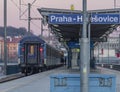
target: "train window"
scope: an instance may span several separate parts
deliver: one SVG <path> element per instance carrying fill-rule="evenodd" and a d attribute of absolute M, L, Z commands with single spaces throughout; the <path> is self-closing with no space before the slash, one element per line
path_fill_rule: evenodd
<path fill-rule="evenodd" d="M 13 50 L 16 50 L 16 47 L 13 47 Z"/>
<path fill-rule="evenodd" d="M 34 54 L 34 46 L 31 46 L 31 54 Z"/>
<path fill-rule="evenodd" d="M 28 63 L 32 64 L 33 63 L 37 63 L 38 59 L 38 44 L 27 44 L 26 49 L 28 50 L 24 50 L 27 52 L 25 54 L 28 56 L 26 58 L 28 59 L 26 59 Z"/>
<path fill-rule="evenodd" d="M 30 45 L 29 50 L 29 55 L 34 55 L 34 46 L 32 45 Z"/>

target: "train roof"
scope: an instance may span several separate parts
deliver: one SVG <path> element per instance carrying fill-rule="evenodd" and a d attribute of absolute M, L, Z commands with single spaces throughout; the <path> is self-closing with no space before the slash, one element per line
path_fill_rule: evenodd
<path fill-rule="evenodd" d="M 22 44 L 26 42 L 36 42 L 45 43 L 45 41 L 39 37 L 37 36 L 31 35 L 33 36 L 29 35 L 31 36 L 26 36 L 21 39 L 20 42 Z"/>
<path fill-rule="evenodd" d="M 61 52 L 61 50 L 47 43 L 46 42 L 46 46 L 48 46 L 53 49 L 57 51 Z"/>

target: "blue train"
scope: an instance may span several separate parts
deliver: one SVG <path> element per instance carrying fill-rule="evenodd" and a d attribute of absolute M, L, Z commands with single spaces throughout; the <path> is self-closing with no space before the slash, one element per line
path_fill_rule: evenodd
<path fill-rule="evenodd" d="M 61 60 L 61 59 L 63 55 L 63 53 L 62 52 L 47 44 L 46 43 L 46 42 L 39 37 L 35 36 L 27 36 L 23 38 L 22 38 L 19 43 L 18 50 L 18 60 L 21 70 L 21 72 L 27 74 L 25 75 L 41 72 L 39 71 L 44 71 L 44 70 L 53 68 L 59 66 L 61 66 L 62 65 Z"/>

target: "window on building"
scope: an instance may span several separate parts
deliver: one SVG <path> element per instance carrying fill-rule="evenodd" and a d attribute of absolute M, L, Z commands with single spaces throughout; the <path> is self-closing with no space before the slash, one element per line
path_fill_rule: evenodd
<path fill-rule="evenodd" d="M 10 47 L 10 50 L 12 50 L 12 47 Z"/>
<path fill-rule="evenodd" d="M 13 47 L 13 50 L 16 50 L 16 47 Z"/>

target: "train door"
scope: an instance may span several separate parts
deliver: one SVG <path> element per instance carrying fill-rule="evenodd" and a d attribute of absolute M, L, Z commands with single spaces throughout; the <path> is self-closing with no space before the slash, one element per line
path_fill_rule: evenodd
<path fill-rule="evenodd" d="M 28 73 L 36 73 L 34 72 L 38 71 L 41 58 L 40 55 L 41 57 L 40 52 L 40 50 L 39 49 L 41 45 L 40 43 L 26 43 L 24 44 L 25 50 L 24 55 L 24 59 L 26 66 L 26 70 L 25 68 L 26 72 L 26 76 Z"/>
<path fill-rule="evenodd" d="M 26 64 L 32 65 L 37 64 L 39 63 L 40 59 L 40 50 L 39 52 L 40 44 L 38 43 L 25 43 L 24 47 L 25 45 L 25 54 L 24 52 L 25 56 L 24 54 L 25 58 L 24 59 Z"/>

